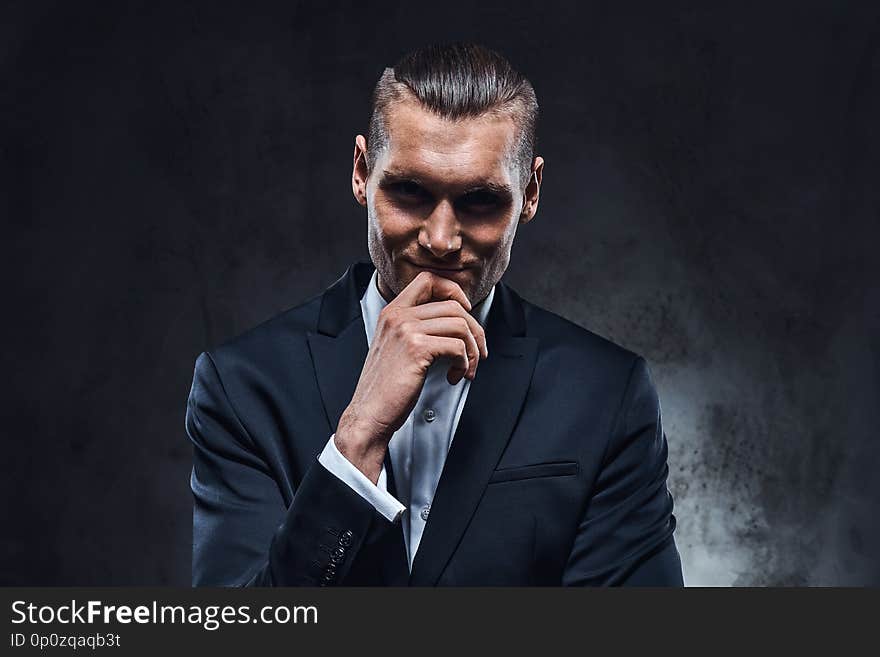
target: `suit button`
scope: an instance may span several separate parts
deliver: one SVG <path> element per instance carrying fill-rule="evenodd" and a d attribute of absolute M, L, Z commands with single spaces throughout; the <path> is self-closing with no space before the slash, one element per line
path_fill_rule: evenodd
<path fill-rule="evenodd" d="M 334 557 L 339 560 L 343 559 L 345 555 L 345 549 L 342 547 L 336 547 L 331 553 L 331 558 Z"/>
<path fill-rule="evenodd" d="M 423 416 L 426 422 L 433 422 L 436 417 L 435 411 L 432 409 L 426 409 L 423 414 Z"/>
<path fill-rule="evenodd" d="M 333 563 L 329 563 L 325 568 L 325 576 L 331 577 L 335 576 L 336 572 L 336 565 Z"/>
<path fill-rule="evenodd" d="M 338 541 L 341 546 L 345 547 L 349 547 L 352 543 L 353 533 L 349 530 L 345 530 L 347 531 L 343 532 Z"/>

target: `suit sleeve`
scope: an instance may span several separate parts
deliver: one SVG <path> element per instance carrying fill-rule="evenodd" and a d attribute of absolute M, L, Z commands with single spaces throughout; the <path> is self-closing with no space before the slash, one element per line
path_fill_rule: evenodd
<path fill-rule="evenodd" d="M 673 500 L 667 488 L 667 441 L 662 428 L 659 399 L 645 360 L 639 357 L 632 366 L 630 376 L 593 493 L 579 527 L 563 576 L 563 585 L 576 586 L 684 586 L 680 559 L 673 536 L 676 522 L 673 512 Z"/>
<path fill-rule="evenodd" d="M 197 359 L 186 415 L 186 429 L 193 446 L 193 467 L 190 480 L 193 497 L 193 530 L 192 581 L 194 586 L 321 586 L 345 584 L 357 579 L 362 555 L 392 532 L 400 532 L 400 522 L 389 522 L 370 503 L 314 459 L 296 489 L 290 506 L 286 507 L 277 482 L 259 448 L 235 414 L 212 357 L 205 352 Z"/>
<path fill-rule="evenodd" d="M 405 510 L 404 505 L 387 491 L 387 472 L 384 464 L 381 470 L 376 485 L 368 478 L 341 453 L 335 446 L 335 432 L 330 438 L 318 458 L 320 464 L 345 483 L 365 499 L 382 515 L 388 520 L 392 522 L 396 521 Z"/>

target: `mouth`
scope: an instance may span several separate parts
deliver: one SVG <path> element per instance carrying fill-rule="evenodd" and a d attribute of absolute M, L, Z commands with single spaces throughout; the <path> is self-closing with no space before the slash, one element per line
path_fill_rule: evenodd
<path fill-rule="evenodd" d="M 428 271 L 435 275 L 457 281 L 463 282 L 467 274 L 467 268 L 461 268 L 456 269 L 446 268 L 437 268 L 414 265 L 417 272 L 424 271 Z"/>
<path fill-rule="evenodd" d="M 411 261 L 407 261 L 410 265 L 419 270 L 426 271 L 441 275 L 454 275 L 466 271 L 468 267 L 442 267 L 417 263 Z"/>

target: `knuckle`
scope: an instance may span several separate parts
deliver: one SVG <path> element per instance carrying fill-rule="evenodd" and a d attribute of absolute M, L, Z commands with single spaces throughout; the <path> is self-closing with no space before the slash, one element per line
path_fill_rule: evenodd
<path fill-rule="evenodd" d="M 396 332 L 399 332 L 401 325 L 405 323 L 405 317 L 400 309 L 387 306 L 380 311 L 379 320 L 384 327 L 392 329 Z"/>
<path fill-rule="evenodd" d="M 419 333 L 411 332 L 404 336 L 404 342 L 409 353 L 414 356 L 419 355 L 422 353 L 424 346 L 424 342 L 423 338 Z"/>

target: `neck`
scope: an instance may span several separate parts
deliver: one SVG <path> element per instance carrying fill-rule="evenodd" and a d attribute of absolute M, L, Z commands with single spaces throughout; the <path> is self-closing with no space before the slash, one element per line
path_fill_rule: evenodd
<path fill-rule="evenodd" d="M 381 295 L 385 301 L 390 303 L 396 296 L 385 283 L 381 275 L 377 275 L 377 279 L 378 289 Z"/>

